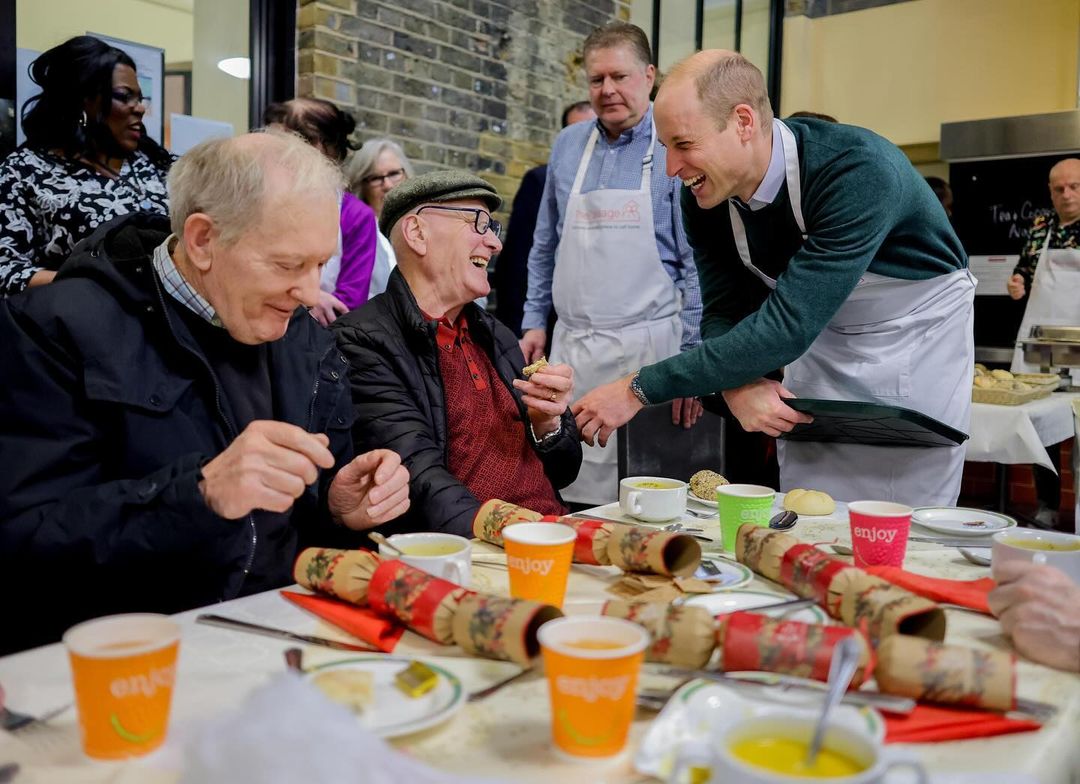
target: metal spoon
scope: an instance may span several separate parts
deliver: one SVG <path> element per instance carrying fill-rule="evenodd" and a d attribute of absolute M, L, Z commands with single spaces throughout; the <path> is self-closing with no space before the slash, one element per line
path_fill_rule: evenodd
<path fill-rule="evenodd" d="M 966 547 L 962 547 L 958 549 L 962 556 L 970 562 L 977 565 L 984 566 L 991 566 L 992 562 L 991 559 L 977 553 L 973 550 Z"/>
<path fill-rule="evenodd" d="M 388 541 L 388 539 L 380 533 L 375 531 L 369 531 L 367 535 L 374 542 L 385 547 L 393 554 L 400 557 L 405 555 L 405 553 Z"/>
<path fill-rule="evenodd" d="M 847 637 L 839 642 L 833 652 L 830 665 L 826 696 L 806 758 L 806 767 L 811 767 L 820 751 L 831 712 L 847 690 L 858 666 L 860 648 L 853 638 Z"/>
<path fill-rule="evenodd" d="M 792 528 L 798 520 L 798 515 L 794 512 L 789 510 L 780 513 L 776 515 L 769 520 L 769 528 L 775 530 L 787 530 Z"/>

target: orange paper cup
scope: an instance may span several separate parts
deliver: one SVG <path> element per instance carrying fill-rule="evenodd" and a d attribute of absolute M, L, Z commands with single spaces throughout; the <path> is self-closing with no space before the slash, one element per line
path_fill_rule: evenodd
<path fill-rule="evenodd" d="M 99 759 L 118 759 L 143 755 L 159 747 L 165 740 L 174 681 L 180 633 L 180 627 L 166 616 L 153 614 L 124 614 L 91 620 L 72 627 L 64 634 L 63 641 L 68 650 L 73 677 L 83 749 L 88 756 Z"/>
<path fill-rule="evenodd" d="M 577 534 L 571 526 L 555 523 L 539 523 L 527 522 L 508 525 L 502 532 L 507 559 L 511 595 L 516 598 L 536 601 L 561 608 L 565 594 L 568 576 Z"/>
<path fill-rule="evenodd" d="M 556 751 L 576 759 L 612 757 L 624 749 L 634 712 L 638 674 L 650 636 L 643 627 L 625 620 L 608 617 L 573 616 L 553 620 L 540 627 L 538 634 L 549 688 L 553 738 Z"/>

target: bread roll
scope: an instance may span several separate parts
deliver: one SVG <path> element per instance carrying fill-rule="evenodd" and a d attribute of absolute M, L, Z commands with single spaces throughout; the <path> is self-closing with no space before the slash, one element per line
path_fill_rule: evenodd
<path fill-rule="evenodd" d="M 1011 381 L 1015 379 L 1012 373 L 1006 370 L 1000 369 L 995 369 L 990 372 L 994 378 L 1005 381 Z"/>
<path fill-rule="evenodd" d="M 825 492 L 815 490 L 795 489 L 786 493 L 783 504 L 784 509 L 793 511 L 800 515 L 813 516 L 820 516 L 832 514 L 836 509 L 835 501 Z"/>

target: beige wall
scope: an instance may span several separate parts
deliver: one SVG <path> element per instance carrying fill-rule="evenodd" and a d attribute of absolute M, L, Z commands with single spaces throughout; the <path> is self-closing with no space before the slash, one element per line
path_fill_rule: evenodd
<path fill-rule="evenodd" d="M 187 62 L 192 59 L 193 24 L 190 0 L 177 2 L 141 0 L 18 0 L 16 8 L 16 46 L 43 52 L 71 37 L 91 31 L 166 49 L 165 63 Z"/>
<path fill-rule="evenodd" d="M 249 82 L 229 75 L 217 68 L 217 63 L 224 58 L 248 56 L 249 25 L 247 0 L 195 0 L 194 48 L 192 67 L 192 114 L 197 117 L 231 123 L 236 133 L 248 131 L 248 98 Z"/>
<path fill-rule="evenodd" d="M 899 145 L 938 141 L 941 122 L 1070 110 L 1077 107 L 1078 36 L 1080 32 L 1080 0 L 914 0 L 882 7 L 812 19 L 800 15 L 785 20 L 782 91 L 782 115 L 801 109 L 829 113 L 843 121 L 871 128 Z"/>

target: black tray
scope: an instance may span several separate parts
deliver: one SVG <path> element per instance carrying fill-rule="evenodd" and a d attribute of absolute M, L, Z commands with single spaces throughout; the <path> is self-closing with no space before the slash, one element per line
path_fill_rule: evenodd
<path fill-rule="evenodd" d="M 949 447 L 961 444 L 968 439 L 969 435 L 919 412 L 901 407 L 874 403 L 797 398 L 784 400 L 785 404 L 798 411 L 814 416 L 814 423 L 796 425 L 791 431 L 779 437 L 792 441 L 807 441 L 917 447 Z"/>

